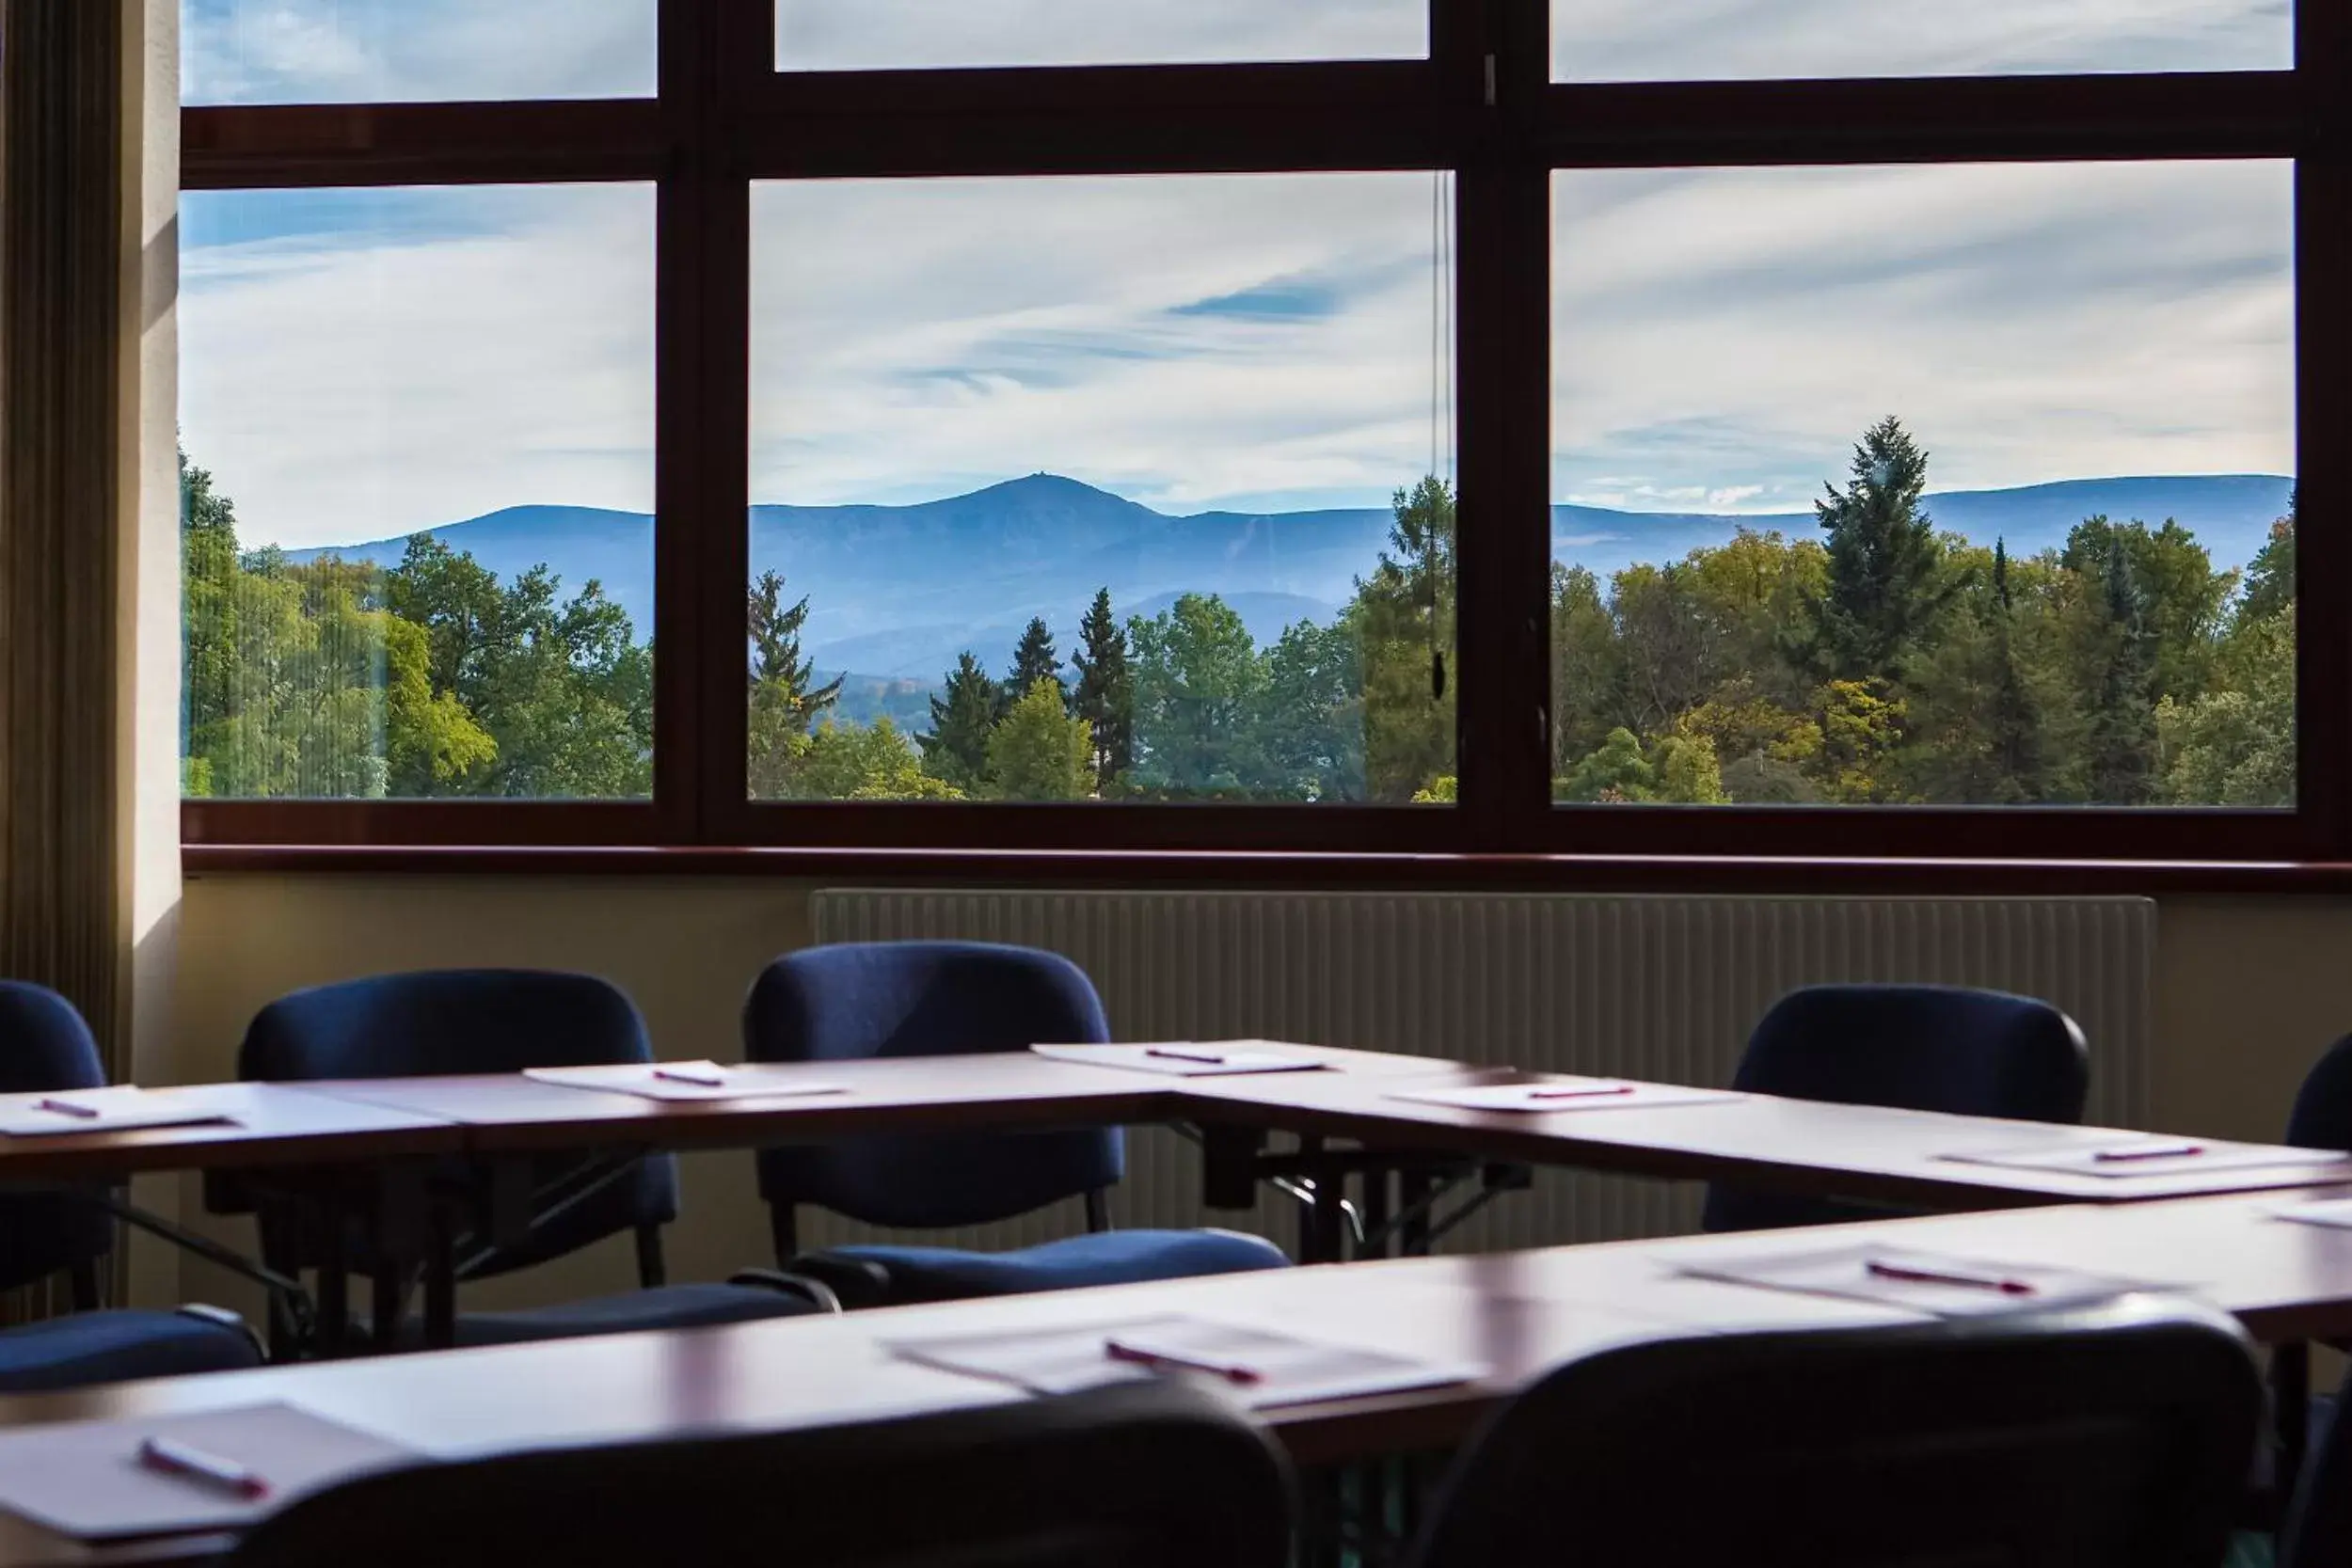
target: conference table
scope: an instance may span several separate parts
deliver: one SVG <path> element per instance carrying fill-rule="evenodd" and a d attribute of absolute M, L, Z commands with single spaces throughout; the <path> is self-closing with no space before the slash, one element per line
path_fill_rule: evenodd
<path fill-rule="evenodd" d="M 1888 1325 L 1926 1321 L 1920 1311 L 1693 1276 L 1681 1271 L 1722 1261 L 1871 1243 L 2023 1267 L 2041 1265 L 2104 1272 L 2203 1299 L 2266 1342 L 2352 1333 L 2352 1233 L 2283 1221 L 2272 1192 L 2131 1205 L 2072 1205 L 1802 1230 L 1625 1243 L 1482 1256 L 1397 1259 L 528 1346 L 314 1364 L 0 1400 L 0 1433 L 42 1422 L 149 1417 L 284 1402 L 400 1444 L 425 1459 L 457 1459 L 540 1447 L 650 1439 L 728 1431 L 825 1427 L 1025 1399 L 1014 1386 L 907 1361 L 892 1348 L 904 1339 L 1053 1328 L 1082 1330 L 1169 1313 L 1483 1368 L 1468 1382 L 1271 1410 L 1263 1418 L 1299 1464 L 1321 1465 L 1440 1449 L 1462 1441 L 1500 1402 L 1550 1367 L 1617 1345 L 1697 1335 Z M 0 1514 L 0 1568 L 185 1560 L 218 1552 L 221 1536 L 192 1536 L 95 1548 Z"/>
<path fill-rule="evenodd" d="M 1318 1223 L 1302 1227 L 1307 1261 L 1343 1258 L 1329 1219 L 1349 1173 L 1375 1177 L 1420 1159 L 1554 1165 L 1661 1179 L 1721 1180 L 1889 1206 L 1975 1211 L 2065 1204 L 2125 1206 L 2200 1196 L 2352 1182 L 2352 1160 L 2103 1173 L 1979 1164 L 1954 1157 L 2015 1142 L 2100 1143 L 2134 1133 L 1726 1092 L 1699 1103 L 1609 1104 L 1538 1113 L 1462 1108 L 1402 1096 L 1550 1080 L 1434 1058 L 1285 1044 L 1279 1051 L 1317 1064 L 1315 1070 L 1184 1077 L 1025 1052 L 730 1068 L 742 1097 L 685 1101 L 545 1082 L 520 1073 L 180 1087 L 156 1094 L 217 1108 L 234 1123 L 0 1139 L 0 1184 L 39 1187 L 167 1169 L 304 1173 L 310 1194 L 343 1190 L 377 1227 L 381 1251 L 410 1259 L 422 1279 L 426 1343 L 451 1343 L 460 1247 L 516 1242 L 544 1206 L 548 1157 L 574 1156 L 573 1196 L 656 1152 L 814 1143 L 859 1135 L 1173 1123 L 1196 1129 L 1203 1143 L 1211 1206 L 1247 1207 L 1261 1177 L 1317 1172 Z M 460 1158 L 487 1180 L 469 1184 L 463 1213 L 431 1184 Z M 323 1313 L 332 1329 L 344 1310 L 341 1279 L 322 1279 Z M 1269 1148 L 1276 1133 L 1296 1140 L 1297 1148 Z"/>

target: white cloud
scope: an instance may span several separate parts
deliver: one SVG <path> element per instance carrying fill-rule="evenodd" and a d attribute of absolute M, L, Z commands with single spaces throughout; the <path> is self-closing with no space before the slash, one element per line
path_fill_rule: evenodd
<path fill-rule="evenodd" d="M 1899 414 L 1931 451 L 1938 487 L 1988 487 L 2080 476 L 2294 470 L 2292 201 L 2288 169 L 2273 163 L 1566 173 L 1555 183 L 1555 489 L 1560 495 L 1748 487 L 1745 510 L 1784 510 L 1808 500 L 1868 422 Z"/>
<path fill-rule="evenodd" d="M 1777 76 L 1855 76 L 2058 71 L 2283 69 L 2292 63 L 2289 0 L 1552 0 L 1553 74 L 1561 80 L 1712 79 Z"/>
<path fill-rule="evenodd" d="M 1200 63 L 1329 58 L 1415 57 L 1428 52 L 1425 0 L 778 0 L 778 62 L 787 68 L 826 70 L 1126 63 Z"/>
<path fill-rule="evenodd" d="M 442 206 L 495 220 L 414 239 L 378 233 L 358 245 L 293 236 L 193 248 L 183 255 L 181 309 L 183 438 L 193 461 L 211 468 L 237 507 L 244 539 L 298 546 L 394 536 L 508 505 L 532 502 L 651 508 L 653 198 L 644 187 L 549 187 L 485 193 L 398 193 L 405 217 Z M 269 193 L 188 194 L 183 204 L 238 204 L 249 219 L 290 198 Z"/>
<path fill-rule="evenodd" d="M 485 98 L 630 96 L 651 94 L 656 86 L 657 0 L 183 0 L 183 96 L 190 103 L 456 100 Z"/>
<path fill-rule="evenodd" d="M 761 186 L 755 198 L 754 495 L 803 502 L 915 498 L 1040 469 L 1062 472 L 1171 510 L 1231 504 L 1380 502 L 1431 462 L 1432 177 L 1425 174 L 1028 181 L 866 182 Z M 1331 309 L 1262 315 L 1183 309 L 1300 277 L 1324 280 Z"/>

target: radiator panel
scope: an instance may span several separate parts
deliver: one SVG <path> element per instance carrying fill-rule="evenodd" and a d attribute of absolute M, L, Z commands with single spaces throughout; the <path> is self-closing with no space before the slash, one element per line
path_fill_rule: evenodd
<path fill-rule="evenodd" d="M 2073 1015 L 2091 1041 L 2092 1120 L 2142 1126 L 2148 1110 L 2154 904 L 2133 898 L 1839 898 L 1554 895 L 879 890 L 839 889 L 815 896 L 815 927 L 820 942 L 955 938 L 1032 944 L 1067 954 L 1094 978 L 1120 1039 L 1262 1037 L 1473 1059 L 1487 1064 L 1707 1084 L 1728 1082 L 1750 1027 L 1776 997 L 1800 985 L 1847 980 L 1984 986 L 2045 998 Z M 1547 1170 L 1533 1192 L 1507 1196 L 1449 1238 L 1447 1250 L 1528 1246 L 1683 1232 L 1695 1225 L 1696 1187 Z M 1229 1225 L 1295 1242 L 1296 1211 L 1283 1199 L 1263 1199 L 1254 1215 L 1202 1212 L 1193 1148 L 1168 1129 L 1136 1129 L 1129 1140 L 1129 1173 L 1112 1206 L 1121 1226 Z M 900 1240 L 1004 1248 L 1073 1233 L 1080 1225 L 1073 1206 L 1006 1224 Z M 804 1215 L 803 1233 L 812 1245 L 877 1238 L 846 1222 Z"/>

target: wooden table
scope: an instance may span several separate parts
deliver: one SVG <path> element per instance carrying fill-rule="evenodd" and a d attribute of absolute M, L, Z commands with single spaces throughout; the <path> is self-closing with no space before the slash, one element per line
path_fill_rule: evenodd
<path fill-rule="evenodd" d="M 1691 1278 L 1676 1266 L 1701 1259 L 1848 1244 L 1864 1237 L 2009 1263 L 2044 1262 L 2188 1284 L 2266 1339 L 2352 1332 L 2352 1235 L 2275 1220 L 2275 1196 L 2116 1208 L 2071 1207 L 1827 1228 L 1347 1265 L 386 1360 L 330 1363 L 0 1401 L 0 1426 L 196 1410 L 281 1399 L 405 1443 L 429 1455 L 453 1458 L 552 1444 L 647 1438 L 699 1431 L 819 1426 L 1013 1400 L 1012 1389 L 898 1361 L 887 1348 L 897 1338 L 1116 1322 L 1177 1311 L 1490 1368 L 1475 1384 L 1271 1411 L 1267 1422 L 1301 1463 L 1333 1463 L 1457 1443 L 1502 1400 L 1549 1367 L 1625 1342 L 1692 1335 L 1919 1322 L 1909 1311 Z M 0 1568 L 123 1560 L 123 1549 L 95 1554 L 21 1521 L 0 1518 Z M 151 1544 L 144 1554 L 185 1557 L 217 1542 Z"/>
<path fill-rule="evenodd" d="M 253 1169 L 290 1165 L 349 1164 L 453 1155 L 465 1151 L 468 1133 L 452 1119 L 315 1092 L 309 1086 L 231 1083 L 161 1089 L 153 1093 L 231 1117 L 229 1121 L 138 1130 L 0 1138 L 0 1183 L 26 1184 L 98 1180 L 160 1171 Z"/>

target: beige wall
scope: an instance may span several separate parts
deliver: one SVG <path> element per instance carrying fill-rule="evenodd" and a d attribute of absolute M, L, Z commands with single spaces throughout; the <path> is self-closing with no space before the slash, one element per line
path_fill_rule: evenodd
<path fill-rule="evenodd" d="M 582 969 L 607 974 L 632 992 L 665 1053 L 728 1058 L 737 1053 L 737 1011 L 748 982 L 769 957 L 809 941 L 808 884 L 752 878 L 660 879 L 216 876 L 190 879 L 181 911 L 175 1079 L 193 1082 L 229 1077 L 245 1022 L 270 998 L 299 986 L 379 971 L 442 965 L 513 964 Z M 2352 1029 L 2352 901 L 2180 899 L 2161 904 L 2153 1120 L 2165 1130 L 2276 1138 L 2303 1068 L 2328 1040 Z M 719 1278 L 733 1267 L 768 1261 L 765 1219 L 754 1194 L 746 1155 L 691 1157 L 685 1164 L 685 1218 L 670 1236 L 674 1278 Z M 629 1285 L 628 1246 L 615 1242 L 587 1258 L 486 1289 L 482 1304 L 516 1294 L 551 1299 Z M 251 1300 L 200 1264 L 182 1269 L 183 1293 L 250 1307 Z"/>

